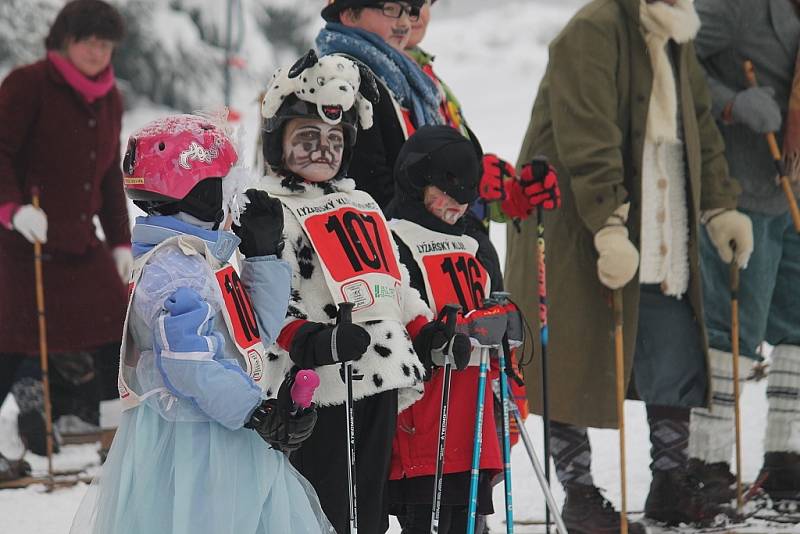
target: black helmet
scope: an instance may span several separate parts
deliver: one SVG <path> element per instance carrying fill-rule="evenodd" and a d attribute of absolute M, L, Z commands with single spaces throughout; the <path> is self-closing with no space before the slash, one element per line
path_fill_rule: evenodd
<path fill-rule="evenodd" d="M 450 126 L 438 125 L 426 125 L 418 129 L 403 145 L 397 158 L 394 171 L 397 199 L 407 199 L 422 200 L 422 190 L 429 185 L 433 185 L 461 204 L 469 204 L 478 197 L 478 187 L 482 170 L 480 149 L 475 142 L 465 137 L 458 131 Z"/>

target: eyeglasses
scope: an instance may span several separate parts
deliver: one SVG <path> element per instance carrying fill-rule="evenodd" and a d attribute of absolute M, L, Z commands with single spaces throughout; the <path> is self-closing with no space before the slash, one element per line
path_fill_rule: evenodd
<path fill-rule="evenodd" d="M 415 22 L 419 20 L 420 14 L 420 8 L 415 6 L 411 6 L 407 4 L 403 4 L 396 2 L 379 2 L 365 7 L 381 10 L 384 16 L 391 18 L 399 19 L 405 14 L 407 13 L 410 21 Z"/>

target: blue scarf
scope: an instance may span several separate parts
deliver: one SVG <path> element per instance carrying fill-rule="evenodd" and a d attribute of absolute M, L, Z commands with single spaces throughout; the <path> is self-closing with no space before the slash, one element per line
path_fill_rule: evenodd
<path fill-rule="evenodd" d="M 366 64 L 388 87 L 403 107 L 411 110 L 415 128 L 430 124 L 434 125 L 444 123 L 439 113 L 440 101 L 440 94 L 437 86 L 412 59 L 392 47 L 376 34 L 361 29 L 348 27 L 338 23 L 328 23 L 317 36 L 316 44 L 322 56 L 337 53 L 350 56 Z"/>

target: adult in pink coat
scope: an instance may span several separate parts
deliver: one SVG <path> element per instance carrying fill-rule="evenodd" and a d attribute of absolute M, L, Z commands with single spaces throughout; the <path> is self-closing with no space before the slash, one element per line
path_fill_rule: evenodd
<path fill-rule="evenodd" d="M 83 421 L 97 425 L 99 399 L 104 388 L 114 390 L 114 372 L 102 374 L 102 367 L 115 368 L 126 305 L 126 281 L 132 264 L 129 223 L 120 167 L 120 132 L 123 107 L 110 62 L 113 51 L 125 32 L 121 16 L 112 6 L 100 0 L 72 0 L 61 9 L 46 39 L 47 56 L 36 63 L 13 69 L 0 86 L 0 302 L 0 404 L 13 386 L 21 410 L 20 425 L 29 447 L 37 453 L 43 450 L 43 435 L 36 435 L 41 426 L 38 364 L 39 336 L 35 296 L 32 243 L 37 240 L 43 244 L 43 274 L 55 416 L 77 413 Z M 32 189 L 39 190 L 41 208 L 32 206 Z M 95 217 L 99 220 L 105 240 L 96 237 Z"/>

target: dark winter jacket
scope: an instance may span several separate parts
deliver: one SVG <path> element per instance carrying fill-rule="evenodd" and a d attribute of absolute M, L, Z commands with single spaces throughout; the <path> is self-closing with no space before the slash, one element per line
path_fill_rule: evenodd
<path fill-rule="evenodd" d="M 380 99 L 373 109 L 373 126 L 366 130 L 359 127 L 356 142 L 347 175 L 355 178 L 357 188 L 370 194 L 382 208 L 386 207 L 394 196 L 394 186 L 393 169 L 401 147 L 406 140 L 413 132 L 409 131 L 413 126 L 407 110 L 403 111 L 384 84 L 378 79 Z"/>
<path fill-rule="evenodd" d="M 46 59 L 33 64 L 13 70 L 0 86 L 0 205 L 11 202 L 23 205 L 31 202 L 30 190 L 34 185 L 40 188 L 41 206 L 48 218 L 48 240 L 44 248 L 44 282 L 49 348 L 54 352 L 97 347 L 120 339 L 126 302 L 126 293 L 108 248 L 130 244 L 129 222 L 121 178 L 120 159 L 121 98 L 116 88 L 90 105 L 71 87 Z M 38 349 L 32 245 L 17 232 L 0 227 L 0 353 L 15 352 L 35 353 Z M 97 240 L 93 219 L 99 218 L 107 242 Z"/>
<path fill-rule="evenodd" d="M 754 211 L 771 214 L 785 213 L 788 209 L 785 195 L 775 179 L 775 167 L 765 138 L 742 124 L 726 124 L 719 120 L 723 110 L 738 92 L 748 88 L 742 65 L 744 60 L 749 59 L 753 62 L 759 84 L 775 90 L 775 98 L 785 120 L 787 111 L 800 39 L 800 21 L 793 0 L 697 0 L 696 7 L 702 21 L 702 25 L 695 42 L 698 57 L 706 71 L 712 98 L 712 108 L 726 145 L 726 156 L 731 172 L 741 183 L 743 190 L 738 206 Z M 781 131 L 777 141 L 782 142 Z"/>
<path fill-rule="evenodd" d="M 610 293 L 599 281 L 593 236 L 624 202 L 631 202 L 628 226 L 632 243 L 640 249 L 641 203 L 641 174 L 649 101 L 653 83 L 650 60 L 641 29 L 638 0 L 594 0 L 579 11 L 549 46 L 549 65 L 541 83 L 519 159 L 522 163 L 539 154 L 546 156 L 558 171 L 563 203 L 561 209 L 546 213 L 544 220 L 547 260 L 547 290 L 549 302 L 549 369 L 550 415 L 554 420 L 583 426 L 617 427 L 613 326 Z M 698 222 L 700 210 L 735 207 L 740 187 L 728 175 L 723 142 L 714 122 L 707 84 L 691 43 L 680 45 L 667 44 L 674 59 L 685 153 L 689 226 L 689 254 L 690 282 L 686 296 L 692 305 L 695 323 L 702 314 L 698 243 Z M 506 263 L 506 286 L 521 304 L 529 320 L 538 317 L 537 240 L 535 219 L 523 222 L 521 234 L 509 227 Z M 624 306 L 625 384 L 630 380 L 639 312 L 640 289 L 637 277 L 622 289 Z M 539 380 L 528 381 L 528 397 L 535 409 L 541 411 Z M 541 363 L 537 356 L 528 368 L 528 376 L 536 376 Z"/>

